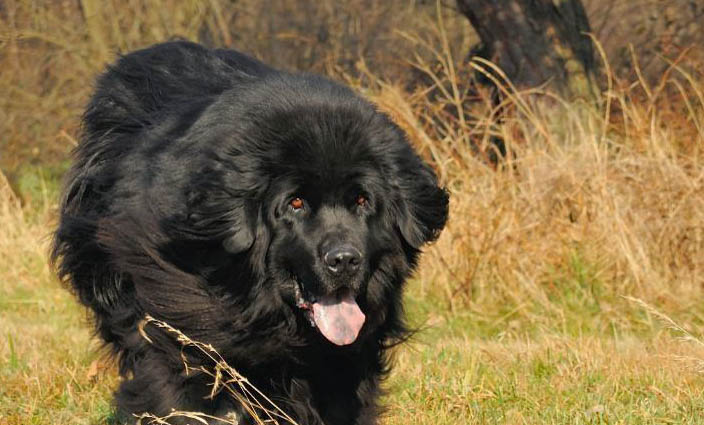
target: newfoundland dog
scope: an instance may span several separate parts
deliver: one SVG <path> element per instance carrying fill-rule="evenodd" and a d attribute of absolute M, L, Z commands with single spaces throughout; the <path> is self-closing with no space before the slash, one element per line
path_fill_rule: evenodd
<path fill-rule="evenodd" d="M 161 44 L 123 56 L 97 80 L 97 87 L 83 117 L 83 134 L 67 179 L 52 255 L 61 277 L 68 282 L 81 302 L 93 311 L 98 334 L 116 354 L 123 380 L 115 395 L 118 421 L 130 423 L 144 411 L 160 416 L 178 410 L 235 418 L 242 424 L 254 423 L 254 418 L 225 391 L 214 391 L 211 377 L 197 368 L 213 366 L 204 355 L 185 349 L 167 333 L 151 325 L 146 339 L 141 326 L 147 314 L 216 349 L 221 357 L 299 424 L 373 424 L 377 422 L 379 385 L 388 369 L 388 348 L 405 337 L 401 300 L 404 281 L 415 268 L 421 247 L 438 236 L 448 215 L 448 196 L 431 169 L 414 152 L 400 127 L 347 87 L 318 76 L 280 71 L 233 50 L 212 49 L 182 41 Z"/>

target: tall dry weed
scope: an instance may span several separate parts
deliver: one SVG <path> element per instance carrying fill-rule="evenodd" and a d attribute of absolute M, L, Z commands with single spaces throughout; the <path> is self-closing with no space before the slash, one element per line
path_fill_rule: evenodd
<path fill-rule="evenodd" d="M 429 75 L 429 84 L 410 93 L 379 81 L 374 100 L 408 131 L 414 144 L 434 163 L 443 182 L 451 192 L 450 222 L 435 246 L 427 250 L 420 273 L 421 294 L 440 296 L 454 309 L 470 307 L 472 311 L 490 313 L 503 308 L 520 308 L 528 303 L 561 315 L 565 306 L 552 302 L 576 285 L 595 298 L 632 295 L 680 310 L 702 295 L 704 284 L 704 87 L 701 76 L 689 74 L 673 61 L 658 83 L 650 87 L 646 81 L 624 82 L 609 74 L 609 84 L 599 108 L 565 102 L 553 95 L 536 90 L 518 92 L 487 62 L 477 59 L 468 66 L 494 79 L 503 93 L 500 104 L 458 78 L 461 73 L 447 48 L 435 48 L 435 68 L 417 58 L 416 67 Z M 493 149 L 492 140 L 502 140 L 509 154 L 496 166 L 477 153 Z M 466 102 L 469 96 L 479 96 L 481 101 Z"/>
<path fill-rule="evenodd" d="M 47 224 L 53 211 L 48 199 L 38 200 L 37 205 L 23 206 L 20 199 L 12 189 L 5 175 L 0 171 L 0 276 L 4 282 L 0 282 L 10 288 L 21 287 L 27 290 L 35 289 L 50 280 L 52 273 L 46 259 L 49 236 Z"/>

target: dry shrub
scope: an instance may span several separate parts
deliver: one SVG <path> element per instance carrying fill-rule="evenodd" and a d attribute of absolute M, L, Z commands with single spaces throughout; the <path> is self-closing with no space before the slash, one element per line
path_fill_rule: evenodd
<path fill-rule="evenodd" d="M 462 89 L 449 51 L 437 49 L 437 69 L 418 62 L 419 69 L 431 73 L 431 84 L 410 94 L 379 81 L 375 100 L 408 131 L 413 142 L 435 165 L 442 180 L 451 192 L 450 222 L 439 240 L 425 255 L 419 278 L 421 295 L 437 295 L 453 308 L 470 307 L 473 312 L 493 313 L 532 304 L 560 315 L 566 306 L 553 301 L 574 289 L 613 301 L 624 295 L 632 295 L 680 309 L 701 298 L 704 284 L 704 87 L 699 76 L 689 74 L 673 63 L 653 87 L 644 80 L 627 83 L 609 75 L 611 89 L 605 93 L 603 105 L 596 109 L 578 103 L 568 104 L 554 96 L 537 90 L 517 93 L 507 81 L 500 81 L 504 95 L 502 104 L 494 107 L 490 99 L 484 99 L 484 108 L 467 109 L 465 99 L 471 92 Z M 510 154 L 496 166 L 475 152 L 491 149 L 491 138 L 500 138 L 506 145 Z M 493 65 L 480 61 L 469 64 L 476 70 L 485 70 Z M 427 92 L 438 94 L 429 101 Z"/>

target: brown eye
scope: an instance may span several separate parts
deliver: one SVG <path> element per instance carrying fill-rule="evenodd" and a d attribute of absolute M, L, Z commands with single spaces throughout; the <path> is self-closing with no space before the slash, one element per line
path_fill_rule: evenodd
<path fill-rule="evenodd" d="M 294 197 L 289 203 L 290 207 L 294 209 L 295 210 L 299 210 L 304 207 L 304 203 L 302 199 L 298 197 Z"/>
<path fill-rule="evenodd" d="M 362 195 L 358 195 L 356 199 L 356 204 L 363 207 L 367 205 L 368 203 L 368 201 L 366 197 Z"/>

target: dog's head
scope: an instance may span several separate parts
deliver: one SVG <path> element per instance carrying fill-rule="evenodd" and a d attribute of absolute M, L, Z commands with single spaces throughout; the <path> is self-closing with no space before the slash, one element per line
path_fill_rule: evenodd
<path fill-rule="evenodd" d="M 308 77 L 297 87 L 290 82 L 280 87 L 270 81 L 263 85 L 269 93 L 253 93 L 254 100 L 272 96 L 286 101 L 264 103 L 251 101 L 247 122 L 228 127 L 220 156 L 225 184 L 235 196 L 227 219 L 232 223 L 222 244 L 230 254 L 248 254 L 256 270 L 279 291 L 281 298 L 304 317 L 333 344 L 346 345 L 355 342 L 366 321 L 368 330 L 384 321 L 384 313 L 395 300 L 388 299 L 411 271 L 421 245 L 437 236 L 446 221 L 448 199 L 445 191 L 439 188 L 434 173 L 413 151 L 399 127 L 349 90 L 324 80 Z M 247 97 L 239 93 L 238 104 L 248 104 Z M 221 111 L 216 107 L 209 113 L 220 116 L 228 109 Z"/>

